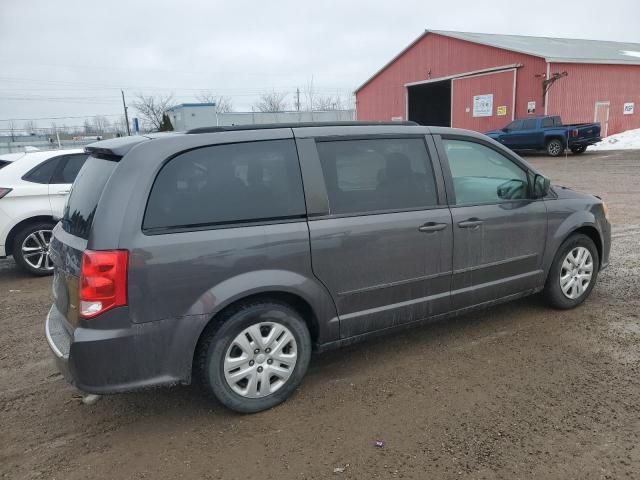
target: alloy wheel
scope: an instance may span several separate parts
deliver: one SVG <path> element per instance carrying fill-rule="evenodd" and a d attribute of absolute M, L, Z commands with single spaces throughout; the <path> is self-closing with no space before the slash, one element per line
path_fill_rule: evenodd
<path fill-rule="evenodd" d="M 38 230 L 33 232 L 24 239 L 21 246 L 21 251 L 24 261 L 32 268 L 36 270 L 46 271 L 50 271 L 54 268 L 50 258 L 49 250 L 52 234 L 52 230 Z"/>

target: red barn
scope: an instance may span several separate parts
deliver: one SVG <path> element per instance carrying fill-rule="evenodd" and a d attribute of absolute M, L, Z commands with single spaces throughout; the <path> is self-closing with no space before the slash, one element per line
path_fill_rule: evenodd
<path fill-rule="evenodd" d="M 530 115 L 561 115 L 565 123 L 601 122 L 603 136 L 640 127 L 640 44 L 585 40 L 427 30 L 417 39 L 356 90 L 356 114 L 358 120 L 412 120 L 425 125 L 450 126 L 481 131 L 502 127 L 512 120 Z"/>

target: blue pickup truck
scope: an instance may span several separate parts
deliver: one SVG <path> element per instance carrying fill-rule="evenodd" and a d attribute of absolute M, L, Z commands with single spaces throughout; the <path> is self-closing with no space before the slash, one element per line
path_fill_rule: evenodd
<path fill-rule="evenodd" d="M 600 133 L 601 128 L 599 123 L 588 123 L 563 125 L 560 116 L 539 116 L 515 120 L 502 129 L 486 132 L 486 135 L 515 151 L 546 151 L 549 156 L 560 156 L 567 148 L 575 154 L 580 154 L 585 152 L 588 146 L 601 141 Z"/>

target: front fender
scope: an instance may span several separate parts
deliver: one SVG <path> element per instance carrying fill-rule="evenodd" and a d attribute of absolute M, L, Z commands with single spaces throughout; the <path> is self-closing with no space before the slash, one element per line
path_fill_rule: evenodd
<path fill-rule="evenodd" d="M 259 270 L 243 273 L 227 279 L 208 290 L 189 308 L 187 315 L 192 316 L 199 316 L 203 315 L 212 317 L 234 302 L 253 295 L 267 293 L 288 293 L 299 297 L 309 304 L 317 320 L 318 336 L 318 343 L 321 344 L 339 339 L 339 323 L 335 303 L 327 290 L 317 279 L 304 276 L 298 273 L 286 270 Z"/>
<path fill-rule="evenodd" d="M 550 271 L 551 265 L 560 246 L 572 233 L 581 228 L 586 227 L 592 227 L 597 231 L 600 239 L 601 245 L 604 245 L 602 233 L 595 215 L 591 211 L 585 210 L 572 212 L 569 216 L 556 220 L 552 218 L 549 221 L 549 226 L 546 249 L 545 249 L 544 270 L 546 275 Z"/>

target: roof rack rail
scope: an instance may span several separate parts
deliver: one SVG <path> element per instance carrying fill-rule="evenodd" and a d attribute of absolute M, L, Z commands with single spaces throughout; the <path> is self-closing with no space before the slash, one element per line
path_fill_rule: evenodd
<path fill-rule="evenodd" d="M 312 127 L 352 126 L 418 126 L 417 122 L 409 121 L 336 121 L 334 122 L 296 122 L 280 123 L 258 124 L 251 124 L 227 126 L 222 126 L 202 127 L 189 130 L 184 133 L 188 134 L 213 133 L 227 131 L 258 130 L 263 129 L 291 128 Z"/>

